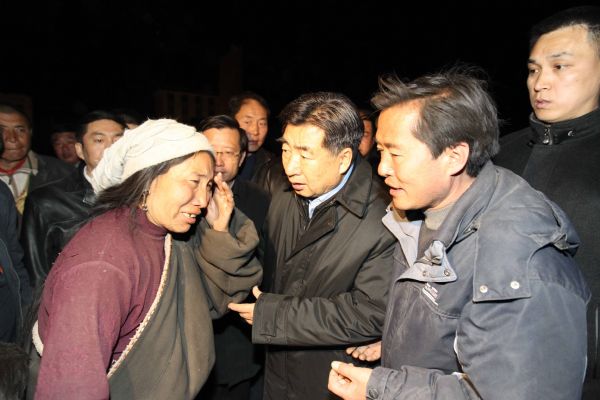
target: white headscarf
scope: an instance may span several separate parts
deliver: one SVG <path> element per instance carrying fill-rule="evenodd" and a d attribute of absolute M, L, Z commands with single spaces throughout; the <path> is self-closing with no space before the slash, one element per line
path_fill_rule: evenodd
<path fill-rule="evenodd" d="M 176 158 L 204 150 L 214 154 L 213 149 L 208 140 L 202 133 L 197 132 L 195 128 L 169 119 L 149 120 L 132 130 L 126 130 L 122 138 L 104 151 L 102 158 L 92 173 L 92 186 L 96 194 L 109 187 L 119 184 L 135 173 L 145 168 Z"/>

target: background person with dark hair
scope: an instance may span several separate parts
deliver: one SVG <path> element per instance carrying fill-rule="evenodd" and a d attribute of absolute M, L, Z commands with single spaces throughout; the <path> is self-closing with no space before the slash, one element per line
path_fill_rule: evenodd
<path fill-rule="evenodd" d="M 27 198 L 23 216 L 23 225 L 21 233 L 21 242 L 25 251 L 25 264 L 30 275 L 32 286 L 37 289 L 41 287 L 56 257 L 90 215 L 95 197 L 90 183 L 92 171 L 100 160 L 105 150 L 122 137 L 126 124 L 112 113 L 99 110 L 87 114 L 80 120 L 77 130 L 75 149 L 83 163 L 67 177 L 33 191 Z"/>
<path fill-rule="evenodd" d="M 375 173 L 376 173 L 379 161 L 379 154 L 375 146 L 375 131 L 376 129 L 372 110 L 365 108 L 359 108 L 358 111 L 364 126 L 364 133 L 358 148 L 361 155 L 372 166 Z"/>
<path fill-rule="evenodd" d="M 74 127 L 65 124 L 53 126 L 50 136 L 51 145 L 57 158 L 70 165 L 77 166 L 81 161 L 76 152 L 75 147 L 75 143 L 77 142 L 76 133 Z"/>
<path fill-rule="evenodd" d="M 557 13 L 538 23 L 531 29 L 527 84 L 532 112 L 529 121 L 529 127 L 503 137 L 501 141 L 501 153 L 494 158 L 497 164 L 508 168 L 521 176 L 565 210 L 581 239 L 581 245 L 575 257 L 580 265 L 592 292 L 592 300 L 588 312 L 588 368 L 583 398 L 600 399 L 600 350 L 598 317 L 600 304 L 600 222 L 600 111 L 599 107 L 600 91 L 600 7 L 585 6 L 567 9 Z"/>
<path fill-rule="evenodd" d="M 7 104 L 0 104 L 0 132 L 4 141 L 4 150 L 0 156 L 0 179 L 10 187 L 18 212 L 22 214 L 28 193 L 39 187 L 67 176 L 72 172 L 72 168 L 67 164 L 53 157 L 45 156 L 34 153 L 31 149 L 32 127 L 29 117 L 22 111 L 15 107 Z"/>
<path fill-rule="evenodd" d="M 28 275 L 23 264 L 23 251 L 17 239 L 18 235 L 17 231 L 18 215 L 10 190 L 4 183 L 0 181 L 0 227 L 0 342 L 13 342 L 19 339 L 24 319 L 24 315 L 32 302 L 32 292 Z M 0 155 L 4 148 L 4 142 L 0 136 Z"/>
<path fill-rule="evenodd" d="M 125 123 L 127 129 L 133 129 L 141 124 L 145 120 L 137 111 L 125 108 L 118 108 L 111 111 L 114 114 L 121 120 Z"/>
<path fill-rule="evenodd" d="M 260 384 L 259 375 L 264 363 L 264 356 L 262 346 L 251 344 L 251 328 L 234 313 L 229 313 L 221 318 L 213 320 L 215 339 L 215 366 L 208 381 L 198 397 L 202 399 L 227 400 L 246 400 L 250 398 L 251 388 L 262 393 L 262 387 L 255 388 Z M 267 193 L 254 183 L 237 178 L 240 167 L 247 153 L 247 137 L 235 119 L 225 115 L 218 115 L 207 118 L 199 124 L 199 129 L 207 138 L 215 151 L 215 173 L 221 173 L 225 181 L 232 190 L 236 207 L 252 220 L 258 232 L 262 228 L 269 206 L 270 199 Z"/>
<path fill-rule="evenodd" d="M 256 183 L 262 187 L 268 187 L 265 183 L 268 169 L 275 155 L 263 147 L 268 133 L 270 110 L 266 101 L 263 97 L 253 92 L 248 91 L 231 97 L 228 104 L 229 108 L 229 115 L 237 120 L 241 128 L 245 131 L 248 138 L 248 149 L 246 157 L 239 174 L 239 179 L 249 180 Z"/>
<path fill-rule="evenodd" d="M 17 212 L 10 191 L 4 183 L 0 182 L 0 302 L 0 341 L 13 342 L 17 340 L 22 326 L 24 313 L 32 300 L 32 292 L 28 275 L 23 263 L 23 250 L 18 242 L 17 225 Z"/>

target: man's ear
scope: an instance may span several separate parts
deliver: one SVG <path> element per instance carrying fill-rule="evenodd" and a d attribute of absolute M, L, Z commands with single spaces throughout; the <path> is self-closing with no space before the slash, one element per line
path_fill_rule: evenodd
<path fill-rule="evenodd" d="M 449 175 L 460 175 L 465 169 L 469 158 L 470 152 L 470 146 L 465 142 L 459 142 L 459 143 L 445 149 L 444 153 L 447 163 L 447 170 Z"/>
<path fill-rule="evenodd" d="M 75 150 L 78 157 L 85 162 L 83 151 L 82 143 L 78 142 L 76 142 L 75 145 Z"/>
<path fill-rule="evenodd" d="M 339 167 L 339 173 L 341 174 L 345 174 L 349 168 L 352 163 L 352 155 L 353 153 L 351 148 L 344 148 L 338 153 Z"/>
<path fill-rule="evenodd" d="M 240 154 L 240 158 L 238 163 L 238 167 L 241 167 L 244 161 L 246 156 L 246 152 L 245 151 L 241 151 Z"/>

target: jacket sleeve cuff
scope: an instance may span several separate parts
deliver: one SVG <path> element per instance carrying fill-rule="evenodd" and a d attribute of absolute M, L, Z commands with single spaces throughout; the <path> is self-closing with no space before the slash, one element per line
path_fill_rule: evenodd
<path fill-rule="evenodd" d="M 199 234 L 201 238 L 199 245 L 199 250 L 203 257 L 209 262 L 214 265 L 220 265 L 225 271 L 230 267 L 238 267 L 239 263 L 227 263 L 233 259 L 239 259 L 243 262 L 251 258 L 255 249 L 258 244 L 258 236 L 250 220 L 246 220 L 240 225 L 238 229 L 232 232 L 222 232 L 213 230 L 204 219 L 198 224 Z M 230 270 L 227 272 L 234 272 Z"/>
<path fill-rule="evenodd" d="M 288 343 L 285 336 L 286 311 L 290 304 L 289 300 L 290 296 L 271 293 L 262 293 L 255 304 L 253 320 L 252 338 L 252 342 L 256 344 L 273 344 L 284 345 Z"/>
<path fill-rule="evenodd" d="M 252 287 L 260 283 L 262 276 L 262 267 L 254 255 L 254 249 L 258 241 L 256 232 L 251 222 L 246 221 L 232 233 L 215 231 L 209 227 L 207 223 L 202 221 L 198 226 L 198 231 L 196 235 L 196 242 L 192 243 L 196 261 L 202 272 L 202 276 L 209 300 L 214 312 L 210 312 L 213 317 L 218 317 L 227 311 L 227 303 L 232 302 L 237 303 L 244 300 L 248 295 Z"/>
<path fill-rule="evenodd" d="M 388 368 L 380 367 L 376 367 L 371 374 L 371 375 L 367 384 L 366 393 L 366 400 L 382 400 L 386 399 L 384 396 L 391 376 L 393 373 L 397 373 L 399 372 Z"/>

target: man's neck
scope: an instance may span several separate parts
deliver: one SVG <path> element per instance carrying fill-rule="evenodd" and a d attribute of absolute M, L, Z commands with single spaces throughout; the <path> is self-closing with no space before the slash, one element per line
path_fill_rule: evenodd
<path fill-rule="evenodd" d="M 354 164 L 351 164 L 349 168 L 343 176 L 340 182 L 332 189 L 325 193 L 318 196 L 314 198 L 307 198 L 308 202 L 308 208 L 309 218 L 312 218 L 312 216 L 316 207 L 325 202 L 332 197 L 344 187 L 353 171 L 354 167 Z"/>
<path fill-rule="evenodd" d="M 543 120 L 537 117 L 537 116 L 534 111 L 533 113 L 534 117 L 540 122 L 545 125 L 546 125 L 550 126 L 556 124 L 567 123 L 571 121 L 576 120 L 580 118 L 588 115 L 592 113 L 597 111 L 599 107 L 596 105 L 593 109 L 586 112 L 580 115 L 573 117 L 565 119 L 559 121 L 555 121 L 551 122 Z"/>
<path fill-rule="evenodd" d="M 469 176 L 465 171 L 459 175 L 453 177 L 450 187 L 446 196 L 443 201 L 436 205 L 434 209 L 431 209 L 431 211 L 439 210 L 444 208 L 456 202 L 469 188 L 477 178 Z"/>
<path fill-rule="evenodd" d="M 0 158 L 0 170 L 12 172 L 8 174 L 11 174 L 15 171 L 19 169 L 25 162 L 26 161 L 26 157 L 24 158 L 19 160 L 13 161 L 6 160 Z"/>

